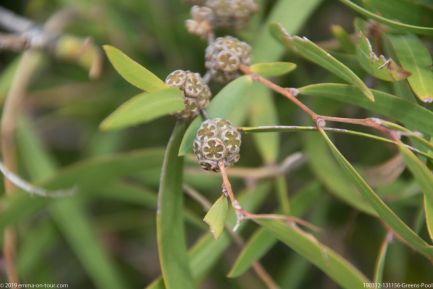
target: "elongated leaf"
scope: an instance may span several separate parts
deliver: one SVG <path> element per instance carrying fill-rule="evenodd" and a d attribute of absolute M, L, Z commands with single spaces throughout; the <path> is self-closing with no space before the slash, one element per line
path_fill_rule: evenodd
<path fill-rule="evenodd" d="M 332 56 L 327 52 L 306 38 L 305 37 L 293 36 L 289 35 L 285 29 L 280 24 L 271 24 L 271 32 L 285 47 L 290 49 L 310 61 L 318 65 L 331 72 L 340 78 L 360 89 L 362 92 L 369 100 L 374 101 L 374 96 L 370 90 L 360 78 L 351 70 L 345 65 Z"/>
<path fill-rule="evenodd" d="M 387 81 L 397 81 L 405 79 L 410 76 L 410 72 L 403 69 L 392 59 L 387 59 L 382 55 L 377 55 L 373 50 L 369 40 L 362 32 L 359 32 L 359 41 L 356 50 L 357 57 L 360 64 L 366 72 L 379 79 Z"/>
<path fill-rule="evenodd" d="M 265 229 L 260 229 L 255 232 L 241 252 L 231 269 L 227 276 L 231 278 L 235 278 L 241 275 L 247 271 L 253 263 L 262 257 L 276 242 L 276 238 Z"/>
<path fill-rule="evenodd" d="M 433 240 L 433 205 L 432 207 L 433 200 L 429 199 L 431 200 L 426 199 L 428 198 L 427 195 L 425 195 L 423 201 L 425 216 L 427 228 L 429 235 L 431 240 Z"/>
<path fill-rule="evenodd" d="M 213 98 L 208 107 L 208 113 L 210 118 L 215 118 L 217 117 L 229 120 L 235 125 L 239 125 L 244 120 L 248 108 L 247 104 L 249 95 L 246 93 L 253 82 L 249 76 L 242 76 L 231 82 L 227 85 Z M 182 140 L 179 152 L 180 157 L 191 151 L 193 142 L 197 131 L 202 121 L 201 117 L 199 116 L 190 124 Z"/>
<path fill-rule="evenodd" d="M 339 84 L 333 84 L 326 83 L 322 84 L 318 84 L 310 85 L 300 88 L 299 93 L 312 96 L 321 96 L 360 106 L 372 112 L 377 113 L 392 119 L 396 119 L 409 127 L 414 127 L 418 130 L 428 135 L 433 135 L 433 127 L 431 123 L 433 116 L 432 112 L 416 104 L 391 94 L 375 90 L 372 90 L 375 96 L 376 101 L 372 103 L 365 99 L 361 93 L 356 89 L 347 85 Z"/>
<path fill-rule="evenodd" d="M 257 223 L 282 242 L 307 259 L 328 275 L 332 279 L 343 288 L 351 289 L 364 288 L 364 283 L 368 282 L 368 279 L 351 264 L 331 249 L 322 244 L 311 235 L 306 233 L 294 226 L 287 226 L 289 225 L 277 221 L 263 220 L 256 220 Z"/>
<path fill-rule="evenodd" d="M 382 283 L 383 279 L 383 274 L 385 263 L 385 261 L 388 249 L 388 246 L 392 238 L 392 234 L 391 233 L 387 233 L 383 242 L 381 245 L 378 256 L 376 262 L 374 275 L 373 282 L 378 283 Z"/>
<path fill-rule="evenodd" d="M 95 234 L 95 230 L 90 224 L 81 204 L 76 199 L 70 198 L 66 198 L 61 200 L 57 200 L 51 207 L 51 212 L 57 224 L 71 246 L 74 250 L 80 260 L 82 265 L 89 273 L 98 288 L 127 288 L 126 284 L 123 283 L 110 260 L 103 250 L 103 246 L 98 240 Z"/>
<path fill-rule="evenodd" d="M 427 243 L 420 237 L 397 216 L 380 198 L 370 187 L 365 181 L 334 145 L 324 131 L 321 131 L 322 135 L 326 141 L 332 153 L 340 165 L 351 179 L 361 193 L 374 209 L 381 218 L 383 222 L 389 226 L 406 244 L 429 259 L 433 259 L 433 247 Z"/>
<path fill-rule="evenodd" d="M 288 73 L 296 69 L 296 64 L 288 62 L 271 62 L 267 63 L 258 63 L 254 64 L 250 67 L 252 71 L 265 77 L 269 77 L 280 76 Z"/>
<path fill-rule="evenodd" d="M 433 234 L 432 236 L 433 228 L 432 210 L 433 206 L 433 174 L 431 170 L 419 159 L 409 150 L 405 147 L 401 145 L 398 146 L 407 166 L 412 173 L 414 177 L 424 194 L 424 206 L 428 231 L 431 239 L 433 240 Z"/>
<path fill-rule="evenodd" d="M 189 251 L 189 260 L 192 273 L 194 278 L 198 283 L 221 256 L 230 244 L 232 239 L 227 232 L 223 232 L 221 236 L 218 240 L 215 240 L 209 232 L 197 241 L 193 247 Z M 253 211 L 261 204 L 268 194 L 270 188 L 269 183 L 263 183 L 255 188 L 249 189 L 241 193 L 238 199 L 242 207 L 247 210 Z M 146 287 L 146 289 L 163 289 L 165 288 L 161 278 L 158 278 Z M 233 211 L 229 215 L 227 222 L 227 225 L 233 227 L 236 221 L 236 217 Z M 239 229 L 240 233 L 245 227 L 245 223 L 241 223 Z"/>
<path fill-rule="evenodd" d="M 351 37 L 342 26 L 338 25 L 332 25 L 331 28 L 333 34 L 340 44 L 341 48 L 346 52 L 352 54 L 355 52 L 356 48 L 354 42 L 351 38 Z"/>
<path fill-rule="evenodd" d="M 98 239 L 86 213 L 82 201 L 81 203 L 79 195 L 49 202 L 49 208 L 55 222 L 62 232 L 70 245 L 95 284 L 99 288 L 127 288 L 112 260 L 104 250 L 102 244 Z M 23 122 L 19 128 L 21 130 L 19 141 L 31 142 L 25 145 L 21 144 L 19 147 L 25 152 L 24 155 L 32 155 L 25 164 L 28 171 L 32 179 L 50 177 L 55 176 L 56 165 L 52 158 L 49 156 L 42 144 L 30 128 L 29 124 Z M 30 198 L 30 204 L 26 204 L 27 207 L 36 208 L 42 204 L 48 204 L 44 199 L 38 198 Z M 79 172 L 85 174 L 89 174 L 89 171 L 84 170 Z M 38 167 L 39 161 L 43 164 Z"/>
<path fill-rule="evenodd" d="M 227 276 L 233 278 L 240 276 L 250 268 L 252 264 L 260 259 L 277 241 L 274 235 L 268 233 L 265 228 L 259 228 L 252 236 L 245 245 Z M 297 216 L 301 215 L 310 207 L 318 202 L 322 204 L 323 195 L 319 195 L 320 186 L 314 185 L 316 186 L 308 186 L 296 194 L 292 201 L 293 210 Z"/>
<path fill-rule="evenodd" d="M 426 7 L 421 5 L 415 1 L 407 0 L 395 0 L 391 1 L 373 0 L 364 0 L 363 4 L 365 8 L 383 17 L 405 23 L 409 23 L 413 25 L 417 25 L 421 26 L 432 27 L 433 25 L 433 9 L 426 9 Z"/>
<path fill-rule="evenodd" d="M 218 239 L 222 232 L 223 232 L 228 211 L 228 203 L 226 195 L 221 195 L 217 200 L 211 207 L 208 211 L 206 215 L 203 220 L 209 225 L 210 231 L 215 239 Z"/>
<path fill-rule="evenodd" d="M 281 57 L 284 52 L 284 48 L 275 41 L 269 33 L 268 27 L 271 23 L 278 22 L 290 33 L 296 33 L 301 29 L 303 25 L 323 0 L 279 0 L 274 6 L 270 14 L 252 45 L 253 51 L 252 59 L 257 62 L 276 61 Z"/>
<path fill-rule="evenodd" d="M 309 159 L 308 164 L 317 178 L 318 178 L 329 191 L 348 204 L 359 210 L 371 215 L 376 215 L 376 214 L 372 207 L 363 199 L 361 195 L 353 186 L 349 180 L 345 177 L 344 173 L 332 157 L 327 151 L 326 145 L 325 145 L 318 134 L 305 134 L 303 140 L 305 153 Z"/>
<path fill-rule="evenodd" d="M 183 195 L 182 191 L 183 159 L 177 155 L 182 137 L 185 130 L 185 123 L 178 122 L 175 127 L 166 149 L 162 169 L 160 185 L 158 195 L 157 226 L 157 231 L 158 249 L 161 268 L 164 283 L 167 289 L 189 289 L 194 288 L 194 284 L 191 271 L 189 267 L 186 245 L 183 216 Z"/>
<path fill-rule="evenodd" d="M 151 93 L 143 93 L 133 97 L 123 104 L 101 123 L 101 129 L 106 130 L 110 130 L 124 128 L 153 120 L 156 118 L 172 113 L 180 111 L 185 108 L 181 92 L 176 88 L 167 88 L 169 89 L 164 89 Z"/>
<path fill-rule="evenodd" d="M 254 83 L 248 91 L 251 99 L 249 118 L 250 124 L 253 126 L 257 126 L 266 124 L 270 125 L 278 123 L 277 113 L 271 91 L 258 83 Z M 275 133 L 268 133 L 266 134 L 254 134 L 253 136 L 258 149 L 263 159 L 267 163 L 274 163 L 278 157 L 280 136 Z"/>
<path fill-rule="evenodd" d="M 60 188 L 77 187 L 78 190 L 86 188 L 97 188 L 105 184 L 109 180 L 113 180 L 120 177 L 135 174 L 138 172 L 151 168 L 160 168 L 162 163 L 163 155 L 163 150 L 159 149 L 144 149 L 125 153 L 114 154 L 109 156 L 82 161 L 64 168 L 55 174 L 41 182 L 41 186 L 46 186 L 50 188 Z"/>
<path fill-rule="evenodd" d="M 166 89 L 167 87 L 164 82 L 151 72 L 130 58 L 120 50 L 112 46 L 108 45 L 104 45 L 103 47 L 110 61 L 118 73 L 127 81 L 133 85 L 145 91 L 150 92 L 155 92 L 162 89 Z"/>
<path fill-rule="evenodd" d="M 429 103 L 433 102 L 433 73 L 432 68 L 433 64 L 432 59 L 428 50 L 421 41 L 414 35 L 404 35 L 400 36 L 389 36 L 387 37 L 390 41 L 398 60 L 405 70 L 411 71 L 411 75 L 408 80 L 410 86 L 418 98 L 425 103 Z"/>
<path fill-rule="evenodd" d="M 404 23 L 394 20 L 383 17 L 368 10 L 356 4 L 350 0 L 339 0 L 343 3 L 355 11 L 363 15 L 394 28 L 401 30 L 418 34 L 427 35 L 433 35 L 433 28 L 429 27 L 420 26 L 412 25 Z"/>

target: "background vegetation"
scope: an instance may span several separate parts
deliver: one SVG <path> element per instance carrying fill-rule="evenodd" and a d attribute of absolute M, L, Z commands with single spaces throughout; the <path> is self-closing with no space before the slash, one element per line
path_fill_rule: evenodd
<path fill-rule="evenodd" d="M 336 146 L 374 190 L 365 184 L 341 154 L 316 131 L 303 131 L 299 127 L 290 132 L 244 133 L 240 160 L 229 174 L 235 191 L 245 208 L 258 212 L 279 212 L 297 216 L 320 227 L 319 233 L 272 221 L 244 221 L 235 238 L 229 233 L 235 222 L 234 214 L 227 219 L 228 227 L 218 240 L 214 240 L 203 220 L 207 208 L 221 195 L 221 175 L 202 172 L 189 150 L 185 158 L 183 189 L 186 193 L 180 221 L 185 220 L 186 240 L 190 269 L 172 277 L 170 268 L 164 275 L 167 288 L 183 289 L 182 280 L 190 278 L 198 288 L 363 288 L 362 282 L 433 283 L 432 267 L 433 251 L 428 228 L 433 228 L 433 207 L 428 200 L 433 197 L 433 177 L 431 173 L 433 118 L 431 100 L 433 96 L 432 48 L 433 22 L 433 2 L 426 0 L 366 0 L 357 2 L 322 0 L 259 1 L 260 9 L 243 31 L 218 31 L 221 35 L 234 34 L 253 46 L 253 63 L 286 60 L 298 64 L 295 71 L 274 79 L 280 86 L 301 88 L 299 98 L 320 114 L 354 118 L 379 117 L 404 125 L 409 131 L 401 131 L 402 141 L 425 153 L 416 156 L 404 147 L 363 136 L 328 132 Z M 157 195 L 164 152 L 176 120 L 170 116 L 121 130 L 103 131 L 99 128 L 102 121 L 123 103 L 142 91 L 128 84 L 105 59 L 101 75 L 96 79 L 88 79 L 89 61 L 68 60 L 58 54 L 41 51 L 32 56 L 36 63 L 29 88 L 24 94 L 16 120 L 16 133 L 13 139 L 12 153 L 17 155 L 15 172 L 32 183 L 51 190 L 75 188 L 75 195 L 61 198 L 42 198 L 21 192 L 1 197 L 0 229 L 12 228 L 17 232 L 15 266 L 21 283 L 68 283 L 70 288 L 163 288 L 157 246 L 184 248 L 181 237 L 157 241 L 156 226 Z M 0 5 L 41 24 L 61 9 L 74 8 L 79 14 L 64 29 L 80 39 L 90 36 L 97 45 L 108 44 L 116 47 L 163 79 L 174 69 L 186 69 L 204 74 L 205 42 L 187 32 L 184 23 L 190 16 L 188 3 L 173 0 L 121 1 L 52 0 L 4 1 Z M 233 90 L 221 114 L 240 126 L 281 125 L 313 125 L 306 115 L 286 99 L 255 83 L 246 90 Z M 349 71 L 320 57 L 315 61 L 301 52 L 315 51 L 295 41 L 288 45 L 296 50 L 288 49 L 280 30 L 274 25 L 274 38 L 268 29 L 272 22 L 278 22 L 291 34 L 304 35 L 341 61 Z M 18 63 L 24 59 L 21 53 L 2 50 L 0 56 L 0 98 L 3 105 L 17 74 Z M 375 53 L 394 58 L 395 64 L 374 58 L 365 39 L 353 35 L 361 30 L 370 40 Z M 343 128 L 383 136 L 370 128 L 332 123 L 332 127 Z M 373 91 L 375 102 L 366 99 L 370 91 L 349 77 L 353 72 Z M 7 259 L 3 258 L 1 281 L 6 282 Z M 288 156 L 298 160 L 287 169 L 282 165 Z M 212 84 L 214 96 L 223 86 Z M 350 83 L 338 86 L 317 83 Z M 197 192 L 203 197 L 197 203 Z"/>

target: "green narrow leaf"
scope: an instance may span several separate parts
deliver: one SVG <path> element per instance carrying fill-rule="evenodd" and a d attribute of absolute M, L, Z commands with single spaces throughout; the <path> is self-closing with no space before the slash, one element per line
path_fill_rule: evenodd
<path fill-rule="evenodd" d="M 163 150 L 158 148 L 156 149 L 145 149 L 116 154 L 78 162 L 62 169 L 53 175 L 46 178 L 41 182 L 41 186 L 56 189 L 62 188 L 77 187 L 79 190 L 88 188 L 93 189 L 98 188 L 106 184 L 107 180 L 114 180 L 117 178 L 136 174 L 147 169 L 155 169 L 161 167 L 163 156 Z"/>
<path fill-rule="evenodd" d="M 278 221 L 264 220 L 255 220 L 259 225 L 263 227 L 271 234 L 279 240 L 310 261 L 325 273 L 333 280 L 342 287 L 349 289 L 365 288 L 364 283 L 369 282 L 367 278 L 351 264 L 346 260 L 331 249 L 322 244 L 313 236 L 304 232 L 295 226 L 288 226 L 288 225 Z"/>
<path fill-rule="evenodd" d="M 112 46 L 108 45 L 104 45 L 103 47 L 106 54 L 113 66 L 120 75 L 127 81 L 133 85 L 145 91 L 150 92 L 155 92 L 162 89 L 166 89 L 167 87 L 164 82 L 151 72 L 130 58 L 120 50 Z"/>
<path fill-rule="evenodd" d="M 286 215 L 290 215 L 290 204 L 287 181 L 284 175 L 280 176 L 275 177 L 275 185 L 277 193 L 279 207 L 281 212 Z"/>
<path fill-rule="evenodd" d="M 128 288 L 122 279 L 110 257 L 104 250 L 102 245 L 95 233 L 95 229 L 91 224 L 78 194 L 67 198 L 52 200 L 48 203 L 51 214 L 55 222 L 60 229 L 85 269 L 95 284 L 99 288 Z M 23 155 L 33 155 L 28 161 L 24 163 L 32 179 L 50 177 L 55 177 L 56 165 L 46 152 L 41 142 L 36 139 L 37 136 L 23 122 L 20 127 L 21 131 L 18 141 L 22 141 L 31 142 L 32 145 L 19 145 L 20 149 L 27 150 Z M 26 209 L 21 210 L 21 216 L 28 208 L 36 208 L 41 205 L 45 204 L 47 208 L 47 200 L 39 198 L 29 198 L 30 204 L 26 204 Z M 96 175 L 89 175 L 90 171 L 80 170 L 80 174 L 86 174 L 91 178 L 97 178 Z M 73 177 L 72 182 L 76 184 L 77 179 Z M 41 161 L 44 165 L 38 166 Z M 31 165 L 30 162 L 36 162 Z"/>
<path fill-rule="evenodd" d="M 385 263 L 385 261 L 388 249 L 389 244 L 392 238 L 392 233 L 388 232 L 382 244 L 381 245 L 378 256 L 376 261 L 374 275 L 373 282 L 378 284 L 383 282 L 383 274 Z"/>
<path fill-rule="evenodd" d="M 232 267 L 230 271 L 227 276 L 230 278 L 235 278 L 240 276 L 244 273 L 250 268 L 252 264 L 265 255 L 268 250 L 277 242 L 276 238 L 265 229 L 258 229 L 248 241 L 237 258 L 235 263 Z"/>
<path fill-rule="evenodd" d="M 329 153 L 328 153 L 326 145 L 321 139 L 319 135 L 310 133 L 311 134 L 305 134 L 303 139 L 304 147 L 304 151 L 308 158 L 308 164 L 315 175 L 331 193 L 348 204 L 359 210 L 371 215 L 376 215 L 376 214 L 372 207 L 363 199 L 361 195 L 353 186 L 349 180 L 345 176 L 343 171 Z"/>
<path fill-rule="evenodd" d="M 391 1 L 375 0 L 364 0 L 363 3 L 364 7 L 370 11 L 389 19 L 398 20 L 399 22 L 408 23 L 421 26 L 432 27 L 433 25 L 433 9 L 420 5 L 416 1 L 408 0 L 395 0 Z"/>
<path fill-rule="evenodd" d="M 266 62 L 279 60 L 283 54 L 284 48 L 270 35 L 268 27 L 270 23 L 276 22 L 280 23 L 291 33 L 297 33 L 323 0 L 278 0 L 273 7 L 259 32 L 256 36 L 252 44 L 252 59 L 256 62 Z M 250 110 L 253 112 L 249 114 L 249 120 L 253 125 L 257 125 L 265 123 L 274 124 L 278 124 L 277 113 L 272 94 L 264 88 L 256 89 L 252 87 L 249 91 L 253 98 L 250 102 Z M 279 155 L 279 134 L 268 134 L 266 135 L 254 135 L 254 140 L 264 161 L 268 163 L 274 163 Z M 258 87 L 261 85 L 255 84 L 254 87 Z M 263 14 L 264 9 L 260 9 Z"/>
<path fill-rule="evenodd" d="M 355 45 L 350 35 L 346 32 L 342 26 L 338 25 L 331 25 L 331 30 L 334 36 L 338 41 L 339 42 L 342 49 L 346 52 L 350 54 L 354 53 L 356 49 Z"/>
<path fill-rule="evenodd" d="M 269 33 L 268 26 L 272 23 L 277 22 L 282 24 L 289 33 L 296 33 L 301 29 L 303 25 L 323 0 L 279 0 L 274 6 L 262 28 L 259 32 L 253 44 L 252 59 L 257 62 L 272 61 L 278 60 L 284 54 L 284 48 L 275 41 Z"/>
<path fill-rule="evenodd" d="M 215 240 L 209 232 L 197 241 L 193 247 L 189 251 L 189 260 L 191 269 L 193 276 L 197 283 L 200 281 L 222 255 L 231 243 L 232 239 L 230 235 L 226 232 L 223 232 L 221 236 L 218 240 Z M 259 207 L 267 196 L 270 188 L 269 183 L 265 182 L 251 189 L 248 189 L 240 193 L 238 199 L 242 207 L 247 210 L 252 211 Z M 158 278 L 146 287 L 146 289 L 163 289 L 165 288 L 161 278 Z M 236 221 L 236 216 L 232 210 L 227 220 L 227 225 L 231 227 L 235 225 Z M 245 228 L 245 222 L 242 222 L 239 228 L 239 233 Z"/>
<path fill-rule="evenodd" d="M 231 121 L 234 125 L 238 125 L 244 121 L 248 107 L 249 95 L 246 93 L 252 84 L 252 79 L 248 76 L 243 76 L 234 80 L 228 84 L 213 98 L 208 107 L 208 114 L 210 118 L 214 118 L 218 117 Z M 189 126 L 183 138 L 179 151 L 179 155 L 183 156 L 191 151 L 193 142 L 197 131 L 202 121 L 201 117 L 197 116 Z"/>
<path fill-rule="evenodd" d="M 182 95 L 179 89 L 175 88 L 167 88 L 151 93 L 144 93 L 134 96 L 123 104 L 103 121 L 100 126 L 102 130 L 110 130 L 124 128 L 143 123 L 148 122 L 162 116 L 180 111 L 185 108 Z"/>
<path fill-rule="evenodd" d="M 360 106 L 372 112 L 377 113 L 390 118 L 395 119 L 409 127 L 412 127 L 428 135 L 433 135 L 433 127 L 430 122 L 433 118 L 433 112 L 430 111 L 421 106 L 391 94 L 376 90 L 372 90 L 375 96 L 375 102 L 373 103 L 365 99 L 361 93 L 356 89 L 347 85 L 339 84 L 324 83 L 322 84 L 315 84 L 306 86 L 299 89 L 300 94 L 324 97 Z"/>
<path fill-rule="evenodd" d="M 285 29 L 279 24 L 271 24 L 271 32 L 274 36 L 277 39 L 287 48 L 292 50 L 299 55 L 331 72 L 340 78 L 360 89 L 362 92 L 369 100 L 374 101 L 374 96 L 370 90 L 365 84 L 352 70 L 314 43 L 304 37 L 294 36 L 289 35 Z"/>
<path fill-rule="evenodd" d="M 221 195 L 208 211 L 203 220 L 209 225 L 210 231 L 215 239 L 218 239 L 222 232 L 223 232 L 228 211 L 228 203 L 226 195 Z"/>
<path fill-rule="evenodd" d="M 396 55 L 398 60 L 403 68 L 411 72 L 411 75 L 408 80 L 410 86 L 418 98 L 425 103 L 429 103 L 433 102 L 433 73 L 432 69 L 433 63 L 430 53 L 423 43 L 414 35 L 408 35 L 394 36 L 388 35 L 387 40 L 388 38 Z"/>
<path fill-rule="evenodd" d="M 433 200 L 428 200 L 428 199 L 427 195 L 424 195 L 423 203 L 424 207 L 425 217 L 426 220 L 427 230 L 429 234 L 431 240 L 433 240 Z"/>
<path fill-rule="evenodd" d="M 157 226 L 157 235 L 158 249 L 161 268 L 164 283 L 167 289 L 189 289 L 194 288 L 194 284 L 191 271 L 189 265 L 186 244 L 183 215 L 183 195 L 182 190 L 183 168 L 183 158 L 178 156 L 179 147 L 185 128 L 185 123 L 179 121 L 175 127 L 169 141 L 164 158 L 158 195 Z"/>
<path fill-rule="evenodd" d="M 340 165 L 356 186 L 365 198 L 375 210 L 385 224 L 389 226 L 406 244 L 426 257 L 431 260 L 433 259 L 433 247 L 427 243 L 420 237 L 397 216 L 380 198 L 371 188 L 335 146 L 324 131 L 320 130 L 321 134 L 326 141 L 332 153 Z"/>
<path fill-rule="evenodd" d="M 432 217 L 433 199 L 433 174 L 429 168 L 409 150 L 405 147 L 403 145 L 399 145 L 400 151 L 407 166 L 412 173 L 414 177 L 421 189 L 424 195 L 424 207 L 425 211 L 427 228 L 429 233 L 430 238 L 433 240 L 433 221 Z"/>
<path fill-rule="evenodd" d="M 268 233 L 264 228 L 259 228 L 247 242 L 240 253 L 227 276 L 233 278 L 237 277 L 243 274 L 251 267 L 253 263 L 257 261 L 268 252 L 277 241 L 274 235 Z M 295 195 L 292 201 L 292 205 L 296 214 L 293 215 L 299 216 L 314 204 L 323 199 L 323 195 L 318 195 L 320 186 L 306 186 L 306 189 L 303 189 Z"/>
<path fill-rule="evenodd" d="M 259 83 L 254 83 L 248 91 L 248 94 L 251 98 L 249 118 L 249 121 L 252 126 L 257 126 L 266 124 L 271 125 L 278 123 L 277 113 L 271 91 Z M 275 163 L 278 157 L 280 136 L 276 133 L 266 133 L 264 134 L 254 134 L 253 137 L 260 153 L 265 163 Z"/>
<path fill-rule="evenodd" d="M 378 55 L 374 52 L 369 40 L 362 32 L 359 32 L 358 43 L 356 50 L 356 54 L 359 62 L 361 66 L 366 72 L 379 79 L 392 82 L 401 80 L 405 79 L 409 77 L 410 73 L 399 66 L 395 61 L 391 59 L 387 59 L 382 55 Z"/>
<path fill-rule="evenodd" d="M 250 66 L 251 70 L 252 71 L 265 77 L 271 77 L 280 76 L 288 73 L 296 69 L 297 65 L 293 63 L 287 62 L 270 62 L 268 63 L 257 63 Z"/>
<path fill-rule="evenodd" d="M 383 17 L 372 12 L 356 4 L 350 0 L 339 0 L 344 4 L 351 8 L 355 11 L 363 15 L 394 28 L 401 30 L 418 34 L 427 35 L 433 35 L 433 28 L 429 27 L 418 26 L 407 24 L 394 20 Z"/>
<path fill-rule="evenodd" d="M 112 289 L 127 288 L 126 284 L 120 279 L 116 269 L 110 259 L 103 250 L 102 244 L 95 234 L 95 229 L 90 224 L 82 204 L 75 198 L 66 198 L 55 201 L 50 207 L 51 212 L 58 226 L 68 242 L 77 255 L 83 266 L 92 278 L 98 288 Z"/>

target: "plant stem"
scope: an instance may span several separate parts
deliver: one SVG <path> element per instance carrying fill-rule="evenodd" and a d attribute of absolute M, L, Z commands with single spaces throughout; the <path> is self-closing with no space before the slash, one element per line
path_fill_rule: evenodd
<path fill-rule="evenodd" d="M 279 289 L 279 287 L 259 261 L 257 261 L 252 264 L 252 267 L 259 279 L 266 285 L 268 289 Z M 202 206 L 205 211 L 208 211 L 212 204 L 208 199 L 199 192 L 190 186 L 184 183 L 183 187 L 184 191 L 193 199 Z M 226 224 L 225 226 L 226 230 L 233 239 L 237 246 L 242 250 L 245 245 L 245 243 L 241 236 L 232 231 Z"/>
<path fill-rule="evenodd" d="M 399 136 L 393 131 L 387 128 L 381 124 L 381 120 L 372 118 L 360 119 L 351 118 L 347 118 L 328 116 L 324 116 L 316 113 L 303 103 L 296 98 L 297 90 L 293 88 L 284 88 L 261 76 L 252 71 L 249 66 L 241 64 L 240 67 L 240 71 L 247 75 L 250 75 L 253 80 L 258 82 L 271 89 L 281 94 L 290 100 L 302 110 L 309 115 L 312 120 L 317 128 L 326 126 L 326 121 L 330 121 L 344 123 L 355 124 L 364 126 L 372 128 L 383 133 L 393 140 L 399 142 Z"/>
<path fill-rule="evenodd" d="M 317 131 L 317 126 L 294 126 L 274 125 L 272 126 L 243 127 L 238 128 L 239 131 L 247 133 L 255 133 L 278 132 L 294 132 L 313 131 Z M 323 127 L 323 130 L 337 133 L 354 135 L 368 138 L 388 143 L 395 144 L 399 144 L 394 140 L 371 134 L 341 128 L 327 127 Z M 406 129 L 404 132 L 408 137 L 412 137 L 422 142 L 433 149 L 433 145 L 423 138 L 410 131 Z M 407 144 L 402 144 L 406 147 L 416 153 L 428 158 L 433 159 L 433 157 L 427 153 L 418 149 Z M 232 175 L 232 169 L 229 170 L 229 175 Z M 394 130 L 394 134 L 398 132 Z"/>
<path fill-rule="evenodd" d="M 18 67 L 4 105 L 3 114 L 1 121 L 1 149 L 5 167 L 12 171 L 16 171 L 17 165 L 14 138 L 17 120 L 17 116 L 19 115 L 20 105 L 32 77 L 40 62 L 40 55 L 34 51 L 28 51 L 23 54 Z M 16 235 L 14 230 L 9 227 L 4 230 L 4 239 L 3 252 L 5 259 L 6 272 L 9 283 L 19 283 L 18 275 L 15 266 Z M 5 175 L 4 179 L 5 187 L 5 191 L 7 195 L 13 195 L 16 188 L 14 184 Z"/>
<path fill-rule="evenodd" d="M 227 175 L 227 171 L 223 162 L 219 162 L 219 167 L 223 181 L 224 192 L 226 193 L 229 198 L 234 209 L 237 217 L 237 223 L 233 229 L 233 231 L 236 231 L 240 224 L 240 222 L 246 219 L 267 219 L 283 221 L 290 223 L 297 224 L 307 227 L 315 231 L 321 230 L 316 226 L 304 220 L 291 216 L 272 214 L 255 214 L 243 209 L 240 205 L 236 198 L 232 189 L 231 184 L 229 180 Z"/>

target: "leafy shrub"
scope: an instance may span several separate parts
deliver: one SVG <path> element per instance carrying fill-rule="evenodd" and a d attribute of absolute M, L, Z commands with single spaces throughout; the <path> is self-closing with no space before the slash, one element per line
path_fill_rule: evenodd
<path fill-rule="evenodd" d="M 71 287 L 126 288 L 136 287 L 177 289 L 208 288 L 302 288 L 306 286 L 354 288 L 390 287 L 433 282 L 430 272 L 433 255 L 433 177 L 432 173 L 433 145 L 433 77 L 431 51 L 433 28 L 433 4 L 422 0 L 362 1 L 279 0 L 274 3 L 249 0 L 203 0 L 184 3 L 157 1 L 116 3 L 108 1 L 101 13 L 101 5 L 78 1 L 72 4 L 95 28 L 72 21 L 73 34 L 62 33 L 62 13 L 40 26 L 1 9 L 5 29 L 14 32 L 0 37 L 4 47 L 25 52 L 2 72 L 0 92 L 3 96 L 2 143 L 6 196 L 2 199 L 4 236 L 5 278 L 9 282 L 69 282 Z M 96 44 L 74 34 L 92 34 L 100 42 L 109 42 L 102 48 L 117 74 L 108 66 L 99 80 L 84 82 L 82 72 L 63 60 L 71 60 L 88 69 L 91 77 L 100 75 L 102 52 Z M 322 26 L 331 27 L 331 40 L 314 40 L 294 34 L 311 34 L 311 39 L 325 38 Z M 55 59 L 43 76 L 37 74 L 50 59 Z M 143 48 L 148 57 L 137 60 Z M 36 16 L 43 8 L 32 7 Z M 137 30 L 135 21 L 146 24 Z M 159 267 L 153 249 L 158 251 Z M 34 86 L 27 87 L 33 77 Z"/>

